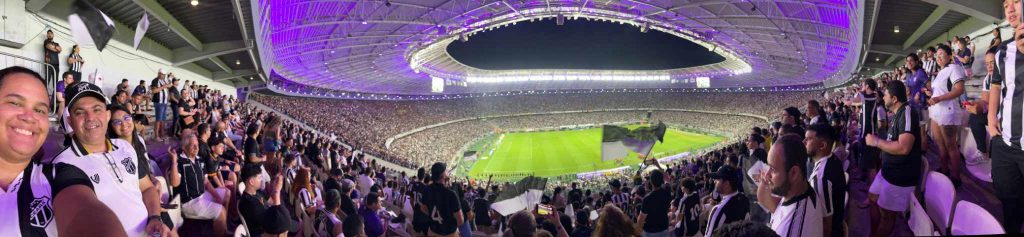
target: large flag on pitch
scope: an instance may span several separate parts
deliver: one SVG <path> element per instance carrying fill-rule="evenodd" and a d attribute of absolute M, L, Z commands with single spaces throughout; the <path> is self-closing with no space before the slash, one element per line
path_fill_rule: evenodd
<path fill-rule="evenodd" d="M 526 210 L 540 203 L 546 184 L 548 178 L 542 178 L 533 176 L 529 176 L 519 181 L 514 184 L 506 185 L 503 190 L 498 196 L 490 207 L 500 214 L 506 216 L 522 210 Z"/>
<path fill-rule="evenodd" d="M 473 161 L 477 160 L 477 152 L 475 151 L 468 151 L 464 153 L 464 161 Z"/>
<path fill-rule="evenodd" d="M 72 6 L 71 14 L 69 15 L 68 19 L 74 41 L 80 46 L 93 45 L 100 51 L 104 49 L 108 42 L 116 31 L 113 21 L 106 15 L 93 5 L 83 0 L 76 0 Z"/>
<path fill-rule="evenodd" d="M 602 160 L 606 161 L 609 160 L 621 159 L 627 156 L 630 150 L 637 153 L 646 154 L 650 152 L 656 142 L 663 142 L 666 129 L 664 123 L 660 122 L 655 126 L 641 127 L 631 130 L 624 127 L 609 125 L 603 126 L 602 147 Z"/>

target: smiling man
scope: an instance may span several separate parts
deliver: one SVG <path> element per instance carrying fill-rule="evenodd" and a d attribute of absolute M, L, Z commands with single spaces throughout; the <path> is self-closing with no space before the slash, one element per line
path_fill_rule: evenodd
<path fill-rule="evenodd" d="M 67 118 L 65 122 L 70 124 L 74 131 L 71 146 L 62 151 L 54 160 L 55 164 L 66 163 L 79 168 L 88 176 L 95 188 L 98 198 L 115 212 L 126 233 L 131 236 L 149 236 L 154 233 L 166 236 L 170 231 L 160 220 L 161 209 L 158 189 L 148 177 L 148 163 L 138 158 L 131 144 L 121 139 L 108 139 L 106 135 L 108 123 L 111 116 L 107 108 L 108 101 L 99 87 L 87 82 L 79 82 L 66 89 L 64 98 L 69 98 Z"/>

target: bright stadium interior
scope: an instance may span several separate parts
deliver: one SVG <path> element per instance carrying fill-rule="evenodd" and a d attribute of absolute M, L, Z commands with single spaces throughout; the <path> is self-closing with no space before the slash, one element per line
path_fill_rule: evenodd
<path fill-rule="evenodd" d="M 0 0 L 0 124 L 0 188 L 0 236 L 614 236 L 915 236 L 1020 234 L 1024 219 L 1023 85 L 1013 64 L 1024 49 L 1014 41 L 1024 30 L 1021 0 L 275 0 Z"/>

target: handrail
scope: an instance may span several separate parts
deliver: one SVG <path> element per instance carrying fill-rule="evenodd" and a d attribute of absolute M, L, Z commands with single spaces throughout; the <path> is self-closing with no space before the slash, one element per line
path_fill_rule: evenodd
<path fill-rule="evenodd" d="M 34 62 L 42 64 L 46 64 L 46 63 L 40 60 L 38 60 L 26 57 L 19 55 L 9 53 L 1 51 L 0 50 L 0 55 L 10 56 L 13 57 L 28 61 Z"/>

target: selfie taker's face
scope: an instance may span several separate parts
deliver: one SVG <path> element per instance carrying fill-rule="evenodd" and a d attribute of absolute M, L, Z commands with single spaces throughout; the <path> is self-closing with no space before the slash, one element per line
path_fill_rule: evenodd
<path fill-rule="evenodd" d="M 1021 0 L 1004 0 L 1003 2 L 1004 14 L 1011 27 L 1015 30 L 1014 33 L 1015 39 L 1020 39 L 1023 34 L 1024 36 L 1024 30 L 1021 30 L 1021 17 L 1020 13 L 1022 9 L 1021 8 Z"/>

